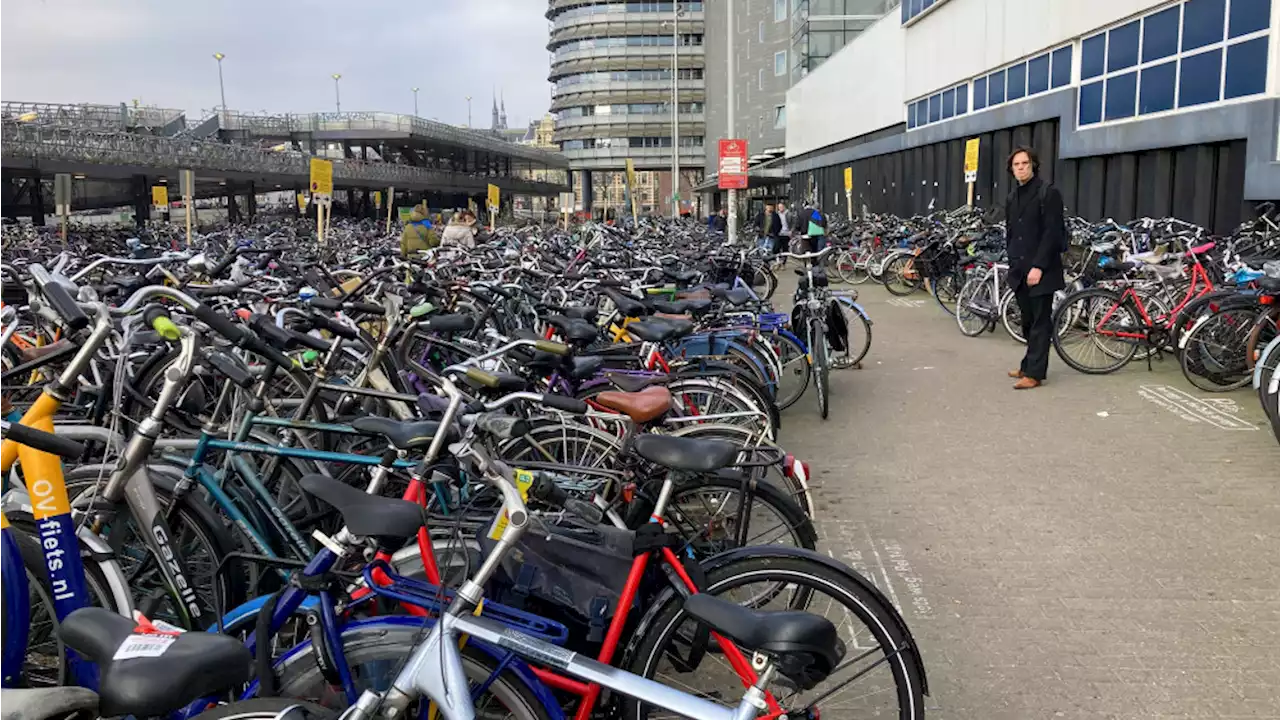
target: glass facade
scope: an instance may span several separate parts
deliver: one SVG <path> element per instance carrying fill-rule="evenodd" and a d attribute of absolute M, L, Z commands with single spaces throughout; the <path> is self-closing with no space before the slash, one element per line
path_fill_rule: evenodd
<path fill-rule="evenodd" d="M 792 20 L 792 42 L 790 63 L 793 83 L 797 82 L 841 48 L 850 42 L 897 4 L 899 0 L 793 0 Z"/>

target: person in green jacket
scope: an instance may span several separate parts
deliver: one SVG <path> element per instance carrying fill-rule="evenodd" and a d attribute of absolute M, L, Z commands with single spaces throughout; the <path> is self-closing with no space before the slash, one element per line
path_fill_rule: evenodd
<path fill-rule="evenodd" d="M 424 203 L 420 203 L 413 208 L 408 222 L 404 225 L 400 241 L 400 248 L 402 256 L 409 257 L 436 247 L 440 244 L 440 239 L 428 217 L 428 211 Z"/>

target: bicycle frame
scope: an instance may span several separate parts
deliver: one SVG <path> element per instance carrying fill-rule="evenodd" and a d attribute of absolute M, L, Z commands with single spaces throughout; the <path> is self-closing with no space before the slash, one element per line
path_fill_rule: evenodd
<path fill-rule="evenodd" d="M 1214 286 L 1196 255 L 1191 275 L 1191 281 L 1183 298 L 1167 315 L 1152 319 L 1134 286 L 1130 285 L 1125 288 L 1118 300 L 1096 324 L 1094 332 L 1100 335 L 1135 340 L 1146 339 L 1150 330 L 1158 328 L 1169 329 L 1181 311 L 1197 298 L 1213 291 Z M 1144 332 L 1132 332 L 1104 329 L 1104 325 L 1119 308 L 1125 304 L 1126 298 L 1133 303 L 1143 322 Z M 1203 283 L 1198 293 L 1196 288 Z"/>

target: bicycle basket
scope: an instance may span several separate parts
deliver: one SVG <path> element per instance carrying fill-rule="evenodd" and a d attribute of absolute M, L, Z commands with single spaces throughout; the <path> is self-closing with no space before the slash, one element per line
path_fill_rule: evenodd
<path fill-rule="evenodd" d="M 573 610 L 585 620 L 609 618 L 614 615 L 633 560 L 634 532 L 604 526 L 588 526 L 568 520 L 559 525 L 533 525 L 501 563 L 502 574 L 497 580 L 504 590 L 502 601 L 517 605 L 521 596 L 532 596 Z M 482 534 L 480 542 L 486 556 L 492 551 L 497 542 Z"/>

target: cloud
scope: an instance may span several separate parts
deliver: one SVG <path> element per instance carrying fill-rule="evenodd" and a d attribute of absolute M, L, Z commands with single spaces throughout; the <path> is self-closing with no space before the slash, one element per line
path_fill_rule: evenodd
<path fill-rule="evenodd" d="M 503 92 L 511 126 L 540 117 L 549 107 L 546 0 L 366 0 L 356 3 L 334 0 L 220 0 L 197 2 L 146 0 L 27 0 L 5 3 L 0 33 L 0 83 L 5 101 L 121 103 L 138 97 L 143 104 L 184 109 L 195 117 L 219 104 L 218 67 L 212 53 L 222 52 L 227 105 L 236 110 L 280 112 L 330 111 L 335 104 L 332 74 L 339 72 L 342 109 L 410 113 L 414 107 L 411 87 L 419 87 L 419 115 L 453 123 L 467 122 L 466 96 L 471 94 L 474 124 L 488 127 L 491 91 Z"/>

